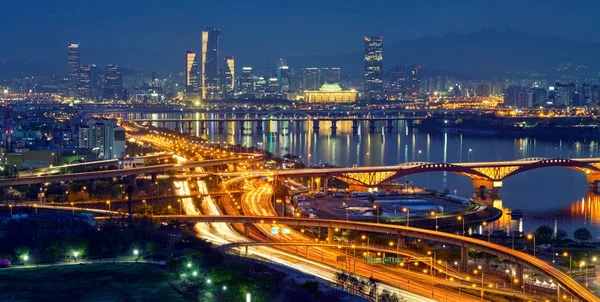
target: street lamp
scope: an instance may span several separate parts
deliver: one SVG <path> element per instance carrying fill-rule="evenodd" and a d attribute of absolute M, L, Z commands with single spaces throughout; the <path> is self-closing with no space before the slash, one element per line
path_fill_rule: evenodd
<path fill-rule="evenodd" d="M 569 252 L 564 252 L 563 255 L 563 257 L 565 257 L 569 256 L 569 266 L 570 274 L 572 277 L 572 254 L 568 253 Z"/>
<path fill-rule="evenodd" d="M 533 242 L 533 254 L 535 258 L 536 256 L 536 247 L 535 234 L 528 234 L 527 237 L 527 239 L 531 240 L 532 238 Z"/>
<path fill-rule="evenodd" d="M 74 204 L 75 203 L 71 202 L 72 209 L 72 213 L 74 216 L 74 210 L 75 206 L 74 208 Z"/>
<path fill-rule="evenodd" d="M 14 207 L 11 205 L 9 205 L 10 213 L 11 217 L 13 215 L 12 208 Z"/>
<path fill-rule="evenodd" d="M 459 216 L 456 218 L 460 221 L 462 221 L 462 235 L 465 236 L 465 218 L 464 220 L 463 216 Z"/>
<path fill-rule="evenodd" d="M 484 295 L 484 289 L 483 285 L 484 279 L 484 270 L 483 272 L 482 266 L 478 266 L 478 270 L 481 271 L 481 298 L 483 301 Z M 477 270 L 476 271 L 475 269 L 474 274 L 477 274 Z"/>
<path fill-rule="evenodd" d="M 435 217 L 435 230 L 438 231 L 438 219 L 437 212 L 433 211 L 430 214 L 430 215 Z"/>
<path fill-rule="evenodd" d="M 418 161 L 417 159 L 418 163 L 420 160 L 420 156 L 422 152 L 421 150 L 418 150 Z"/>
<path fill-rule="evenodd" d="M 488 237 L 488 242 L 492 241 L 490 239 L 492 238 L 490 237 L 491 235 L 491 233 L 489 229 L 488 223 L 485 221 L 481 224 L 484 226 L 486 226 L 486 230 L 488 234 L 487 233 Z"/>
<path fill-rule="evenodd" d="M 580 264 L 580 269 L 581 271 L 582 267 L 585 267 L 585 284 L 586 288 L 587 288 L 589 284 L 588 285 L 587 272 L 587 266 L 585 262 L 586 261 L 581 261 Z"/>
<path fill-rule="evenodd" d="M 79 257 L 79 252 L 77 251 L 73 251 L 72 254 L 74 258 L 75 263 L 76 262 L 78 255 Z"/>
<path fill-rule="evenodd" d="M 406 208 L 403 208 L 402 211 L 407 213 L 406 218 L 406 226 L 409 227 L 410 213 L 410 209 Z"/>
<path fill-rule="evenodd" d="M 108 210 L 110 213 L 111 209 L 111 204 L 110 200 L 107 200 L 106 203 L 108 207 Z"/>
<path fill-rule="evenodd" d="M 26 266 L 26 262 L 29 260 L 29 256 L 26 254 L 22 256 L 23 262 L 23 266 Z"/>
<path fill-rule="evenodd" d="M 367 235 L 362 235 L 361 238 L 363 241 L 366 240 L 367 240 L 367 246 L 369 246 L 369 237 L 365 236 Z"/>
<path fill-rule="evenodd" d="M 179 199 L 177 200 L 180 206 L 180 215 L 182 215 L 182 203 L 181 199 Z"/>
<path fill-rule="evenodd" d="M 470 163 L 471 159 L 471 154 L 472 150 L 470 147 L 468 150 L 468 160 Z"/>
<path fill-rule="evenodd" d="M 142 201 L 144 205 L 144 214 L 147 215 L 147 206 L 145 198 L 143 201 L 142 199 Z"/>
<path fill-rule="evenodd" d="M 380 223 L 379 219 L 380 221 L 379 215 L 380 217 L 379 212 L 378 208 L 377 210 L 377 205 L 373 205 L 373 208 L 375 212 L 377 219 L 377 223 Z"/>
<path fill-rule="evenodd" d="M 348 207 L 346 203 L 347 202 L 343 202 L 343 204 L 341 204 L 345 207 L 346 213 L 346 221 L 350 220 L 349 219 L 348 211 Z"/>

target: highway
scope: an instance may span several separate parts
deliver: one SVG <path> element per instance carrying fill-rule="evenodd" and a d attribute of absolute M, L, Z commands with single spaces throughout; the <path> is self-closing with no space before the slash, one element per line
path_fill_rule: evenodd
<path fill-rule="evenodd" d="M 272 217 L 243 215 L 229 216 L 190 216 L 169 215 L 165 216 L 154 216 L 159 219 L 173 219 L 181 221 L 200 222 L 250 223 L 267 225 L 276 224 L 283 224 L 293 226 L 335 228 L 396 235 L 435 241 L 442 243 L 455 245 L 460 247 L 471 248 L 491 254 L 538 271 L 553 280 L 581 301 L 600 301 L 599 297 L 590 292 L 583 286 L 564 273 L 556 269 L 544 261 L 525 253 L 492 243 L 464 236 L 424 229 L 395 225 L 348 221 L 270 216 Z"/>

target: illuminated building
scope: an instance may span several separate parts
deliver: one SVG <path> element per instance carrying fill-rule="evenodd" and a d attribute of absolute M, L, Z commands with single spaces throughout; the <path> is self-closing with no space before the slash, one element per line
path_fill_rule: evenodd
<path fill-rule="evenodd" d="M 104 88 L 105 98 L 110 99 L 119 100 L 123 100 L 126 98 L 123 87 L 123 81 L 122 74 L 120 70 L 117 65 L 111 65 L 106 65 L 105 74 L 105 84 Z"/>
<path fill-rule="evenodd" d="M 75 97 L 77 93 L 77 78 L 80 66 L 81 60 L 80 44 L 69 43 L 67 46 L 67 65 L 68 91 L 69 97 Z"/>
<path fill-rule="evenodd" d="M 383 37 L 364 37 L 365 45 L 365 56 L 364 63 L 365 61 L 364 72 L 364 92 L 370 96 L 367 97 L 374 97 L 382 91 L 383 83 Z"/>
<path fill-rule="evenodd" d="M 305 91 L 304 93 L 305 97 L 304 98 L 306 102 L 313 103 L 351 103 L 356 101 L 358 93 L 354 90 L 344 90 L 336 83 L 324 83 L 319 90 L 315 91 Z"/>
<path fill-rule="evenodd" d="M 300 89 L 306 91 L 312 91 L 316 90 L 321 86 L 320 69 L 318 68 L 306 68 L 302 70 L 302 73 Z"/>
<path fill-rule="evenodd" d="M 278 71 L 278 75 L 279 91 L 282 92 L 289 92 L 290 90 L 290 84 L 291 76 L 289 67 L 285 65 L 283 65 L 279 67 Z"/>
<path fill-rule="evenodd" d="M 226 56 L 223 61 L 224 65 L 223 72 L 223 93 L 224 97 L 232 97 L 235 89 L 235 61 L 233 56 Z"/>
<path fill-rule="evenodd" d="M 220 30 L 217 28 L 205 28 L 202 33 L 202 64 L 201 87 L 201 93 L 202 99 L 220 99 L 220 93 L 221 89 L 220 84 L 220 66 L 219 62 L 220 58 Z"/>
<path fill-rule="evenodd" d="M 187 92 L 193 92 L 197 91 L 198 85 L 198 72 L 197 61 L 196 57 L 197 57 L 196 53 L 192 50 L 187 50 L 186 53 L 186 74 L 185 72 L 186 82 L 185 87 Z"/>
<path fill-rule="evenodd" d="M 421 88 L 420 66 L 396 66 L 392 72 L 392 79 L 390 85 L 390 90 L 394 93 L 399 94 L 403 96 L 418 96 L 420 92 Z"/>
<path fill-rule="evenodd" d="M 267 80 L 263 77 L 259 77 L 255 83 L 255 91 L 258 95 L 258 97 L 264 97 L 267 87 Z"/>
<path fill-rule="evenodd" d="M 242 73 L 240 77 L 240 89 L 239 89 L 241 94 L 249 95 L 254 93 L 254 83 L 253 72 L 252 67 L 243 67 L 242 69 Z"/>
<path fill-rule="evenodd" d="M 80 66 L 78 71 L 77 78 L 77 91 L 76 95 L 78 99 L 91 99 L 92 76 L 91 67 L 90 65 L 83 65 L 85 66 Z"/>
<path fill-rule="evenodd" d="M 322 85 L 326 83 L 332 83 L 341 84 L 341 75 L 340 68 L 333 67 L 335 68 L 321 68 L 320 71 L 320 84 Z"/>

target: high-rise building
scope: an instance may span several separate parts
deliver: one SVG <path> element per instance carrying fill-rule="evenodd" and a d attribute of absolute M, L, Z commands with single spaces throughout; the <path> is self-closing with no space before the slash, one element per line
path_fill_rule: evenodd
<path fill-rule="evenodd" d="M 79 69 L 77 77 L 77 93 L 76 95 L 78 99 L 90 99 L 91 97 L 92 76 L 91 71 L 91 65 L 81 65 Z"/>
<path fill-rule="evenodd" d="M 259 98 L 263 98 L 265 95 L 267 88 L 267 81 L 264 77 L 260 77 L 256 80 L 255 85 L 255 91 L 258 97 Z"/>
<path fill-rule="evenodd" d="M 306 91 L 313 91 L 318 90 L 321 86 L 321 82 L 320 69 L 318 68 L 306 68 L 302 70 L 302 77 L 301 90 Z"/>
<path fill-rule="evenodd" d="M 573 98 L 575 94 L 576 90 L 575 84 L 573 83 L 568 84 L 556 83 L 554 87 L 554 90 L 557 95 L 557 99 L 556 97 L 554 105 L 557 106 L 564 106 L 568 107 L 573 105 Z"/>
<path fill-rule="evenodd" d="M 365 93 L 373 95 L 381 92 L 383 87 L 383 37 L 364 37 L 365 45 L 365 56 L 364 60 L 365 64 L 364 69 L 364 89 Z"/>
<path fill-rule="evenodd" d="M 409 95 L 416 96 L 420 93 L 421 89 L 421 78 L 420 71 L 421 67 L 417 65 L 409 67 L 409 77 L 408 88 L 407 92 Z"/>
<path fill-rule="evenodd" d="M 116 120 L 112 119 L 91 119 L 79 128 L 79 148 L 88 148 L 97 153 L 98 158 L 109 159 L 123 157 L 125 150 L 125 133 L 124 129 L 117 126 Z"/>
<path fill-rule="evenodd" d="M 198 72 L 197 57 L 196 53 L 192 50 L 186 50 L 186 69 L 185 76 L 186 80 L 185 85 L 186 92 L 193 92 L 197 91 L 198 87 Z"/>
<path fill-rule="evenodd" d="M 244 95 L 250 95 L 254 93 L 254 84 L 253 71 L 252 67 L 243 67 L 242 69 L 242 73 L 240 77 L 240 93 Z"/>
<path fill-rule="evenodd" d="M 227 98 L 232 98 L 235 90 L 235 60 L 233 56 L 226 56 L 223 61 L 224 65 L 223 72 L 223 96 Z"/>
<path fill-rule="evenodd" d="M 202 99 L 219 99 L 221 87 L 220 86 L 220 31 L 218 28 L 205 28 L 202 33 L 202 58 L 201 93 Z"/>
<path fill-rule="evenodd" d="M 70 43 L 67 46 L 67 69 L 68 91 L 69 97 L 75 97 L 77 94 L 77 77 L 81 63 L 81 57 L 80 44 Z"/>
<path fill-rule="evenodd" d="M 125 95 L 123 87 L 123 81 L 122 74 L 120 70 L 117 65 L 111 65 L 106 65 L 105 72 L 105 84 L 104 86 L 105 98 L 110 99 L 117 100 L 121 100 L 125 98 Z"/>
<path fill-rule="evenodd" d="M 420 66 L 415 65 L 411 66 L 395 66 L 392 72 L 391 77 L 390 89 L 393 93 L 397 93 L 403 96 L 418 96 L 421 91 L 421 85 Z"/>
<path fill-rule="evenodd" d="M 475 93 L 477 97 L 489 97 L 490 95 L 490 89 L 489 85 L 485 84 L 481 84 L 476 87 Z"/>
<path fill-rule="evenodd" d="M 283 65 L 279 67 L 278 71 L 278 75 L 279 91 L 282 92 L 289 92 L 290 90 L 291 72 L 288 66 L 287 65 Z"/>
<path fill-rule="evenodd" d="M 91 64 L 90 67 L 90 97 L 93 99 L 97 99 L 101 97 L 102 91 L 102 84 L 100 75 L 99 68 L 96 64 Z"/>
<path fill-rule="evenodd" d="M 340 68 L 334 68 L 336 67 L 332 68 L 321 68 L 320 71 L 320 84 L 322 85 L 327 83 L 330 84 L 338 84 L 338 86 L 341 82 L 341 79 Z"/>

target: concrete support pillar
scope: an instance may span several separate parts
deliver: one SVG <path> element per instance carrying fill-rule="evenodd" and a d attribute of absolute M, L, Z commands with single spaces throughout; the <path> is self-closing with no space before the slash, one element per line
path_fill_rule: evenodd
<path fill-rule="evenodd" d="M 175 124 L 175 131 L 180 132 L 181 130 L 180 126 L 180 122 L 178 121 L 176 121 Z"/>
<path fill-rule="evenodd" d="M 310 187 L 309 185 L 310 191 L 314 191 L 314 177 L 311 177 L 310 180 Z"/>
<path fill-rule="evenodd" d="M 206 130 L 206 123 L 203 121 L 199 121 L 199 128 L 201 133 L 204 133 Z"/>
<path fill-rule="evenodd" d="M 523 277 L 523 269 L 522 265 L 518 264 L 516 264 L 516 277 L 518 280 L 518 284 L 520 289 L 521 288 L 524 286 Z"/>
<path fill-rule="evenodd" d="M 164 121 L 161 122 L 162 128 L 166 128 L 166 122 Z"/>
<path fill-rule="evenodd" d="M 244 224 L 243 225 L 243 230 L 244 236 L 248 237 L 249 235 L 249 228 L 250 224 L 246 223 Z"/>
<path fill-rule="evenodd" d="M 154 184 L 157 182 L 157 175 L 156 173 L 152 173 L 151 176 L 151 183 Z"/>
<path fill-rule="evenodd" d="M 245 124 L 244 126 L 245 121 L 239 121 L 239 127 L 240 131 L 244 131 L 245 129 Z"/>
<path fill-rule="evenodd" d="M 477 196 L 483 199 L 486 197 L 486 189 L 490 196 L 492 196 L 497 197 L 499 193 L 498 194 L 500 186 L 501 188 L 502 182 L 500 181 L 496 181 L 488 179 L 473 179 L 472 182 L 475 192 Z"/>
<path fill-rule="evenodd" d="M 586 180 L 589 184 L 589 191 L 595 193 L 599 193 L 599 185 L 598 185 L 600 181 L 600 174 L 586 174 Z"/>
<path fill-rule="evenodd" d="M 219 134 L 222 134 L 223 131 L 225 126 L 225 121 L 221 121 L 223 120 L 219 121 L 218 122 L 218 130 Z"/>
<path fill-rule="evenodd" d="M 332 244 L 334 241 L 334 232 L 335 232 L 334 228 L 330 228 L 332 227 L 328 228 L 327 238 L 327 242 L 330 244 Z"/>
<path fill-rule="evenodd" d="M 262 120 L 256 120 L 256 128 L 258 133 L 262 133 L 263 129 L 263 124 Z"/>
<path fill-rule="evenodd" d="M 387 133 L 392 133 L 394 127 L 393 124 L 393 120 L 387 120 L 387 124 L 386 129 L 387 129 Z"/>
<path fill-rule="evenodd" d="M 337 119 L 336 121 L 335 119 L 331 121 L 332 125 L 331 127 L 332 135 L 336 135 L 337 129 Z"/>
<path fill-rule="evenodd" d="M 328 191 L 328 184 L 329 178 L 327 177 L 323 177 L 323 193 L 327 195 Z"/>
<path fill-rule="evenodd" d="M 357 120 L 353 120 L 352 123 L 352 131 L 354 135 L 357 135 L 359 130 L 359 123 L 361 123 Z"/>
<path fill-rule="evenodd" d="M 316 133 L 320 128 L 319 121 L 318 119 L 314 119 L 313 122 L 313 129 Z"/>
<path fill-rule="evenodd" d="M 89 186 L 88 195 L 91 196 L 95 193 L 96 189 L 96 181 L 95 179 L 91 179 L 89 182 Z"/>
<path fill-rule="evenodd" d="M 465 272 L 465 274 L 468 270 L 468 247 L 463 247 L 465 246 L 461 247 L 461 259 L 460 264 L 461 272 Z"/>
<path fill-rule="evenodd" d="M 376 120 L 369 120 L 369 129 L 370 133 L 375 133 L 376 127 Z"/>
<path fill-rule="evenodd" d="M 191 135 L 193 133 L 192 131 L 193 127 L 192 129 L 192 123 L 193 122 L 189 121 L 187 123 L 186 133 Z"/>

